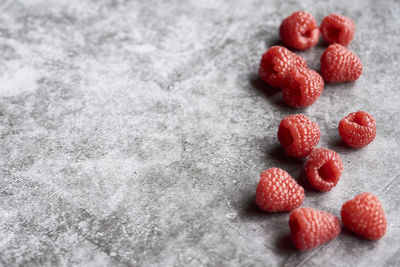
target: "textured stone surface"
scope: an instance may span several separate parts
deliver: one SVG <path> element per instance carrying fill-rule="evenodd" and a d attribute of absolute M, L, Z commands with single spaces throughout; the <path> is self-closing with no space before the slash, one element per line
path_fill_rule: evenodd
<path fill-rule="evenodd" d="M 312 1 L 110 1 L 61 0 L 25 1 L 3 0 L 0 5 L 0 264 L 4 266 L 22 265 L 133 266 L 201 266 L 322 266 L 400 266 L 399 128 L 400 40 L 400 5 L 398 1 L 321 1 L 317 5 Z M 303 162 L 286 157 L 278 145 L 276 131 L 281 117 L 301 111 L 286 107 L 278 90 L 267 88 L 256 76 L 260 56 L 268 47 L 279 42 L 278 27 L 283 18 L 299 8 L 313 13 L 318 21 L 331 12 L 349 15 L 357 24 L 357 34 L 349 48 L 359 56 L 364 65 L 364 74 L 356 83 L 329 85 L 316 103 L 302 112 L 319 123 L 322 133 L 320 146 L 336 150 L 342 157 L 345 170 L 337 187 L 327 194 L 306 190 L 305 205 L 339 214 L 342 203 L 363 191 L 372 192 L 380 198 L 386 211 L 389 225 L 386 237 L 376 242 L 362 240 L 345 231 L 335 240 L 309 252 L 297 252 L 288 238 L 287 213 L 270 215 L 259 211 L 254 205 L 255 188 L 262 170 L 274 166 L 284 168 L 296 178 L 302 177 Z M 347 149 L 340 141 L 336 128 L 340 118 L 357 109 L 369 111 L 377 119 L 378 135 L 374 142 L 360 150 Z M 325 46 L 321 44 L 301 54 L 313 69 L 319 69 L 319 58 Z"/>

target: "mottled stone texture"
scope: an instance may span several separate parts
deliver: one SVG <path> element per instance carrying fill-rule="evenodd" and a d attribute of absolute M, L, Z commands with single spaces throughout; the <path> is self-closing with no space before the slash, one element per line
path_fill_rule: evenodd
<path fill-rule="evenodd" d="M 0 264 L 4 266 L 28 265 L 105 266 L 343 266 L 400 266 L 399 133 L 400 85 L 400 3 L 396 1 L 271 1 L 170 1 L 2 0 L 0 4 Z M 309 252 L 297 252 L 289 240 L 288 213 L 268 214 L 259 211 L 254 204 L 255 188 L 261 171 L 272 166 L 284 168 L 297 179 L 303 180 L 303 161 L 287 158 L 279 146 L 275 135 L 281 117 L 300 111 L 319 123 L 322 133 L 320 146 L 336 150 L 342 157 L 345 170 L 336 189 L 326 193 L 314 192 L 307 187 L 305 205 L 339 214 L 342 203 L 363 191 L 372 192 L 380 198 L 387 213 L 388 227 L 386 237 L 375 242 L 360 239 L 345 231 L 335 240 Z M 312 12 L 318 21 L 331 12 L 349 15 L 357 24 L 357 33 L 350 47 L 364 63 L 364 74 L 356 83 L 327 85 L 323 94 L 315 104 L 304 110 L 289 109 L 282 101 L 279 90 L 267 88 L 256 75 L 261 54 L 270 46 L 279 43 L 278 30 L 281 19 L 300 9 Z M 347 149 L 340 141 L 336 126 L 341 117 L 359 109 L 369 111 L 377 120 L 378 136 L 369 146 L 359 150 Z M 314 70 L 319 68 L 319 58 L 326 46 L 320 45 L 300 53 Z"/>

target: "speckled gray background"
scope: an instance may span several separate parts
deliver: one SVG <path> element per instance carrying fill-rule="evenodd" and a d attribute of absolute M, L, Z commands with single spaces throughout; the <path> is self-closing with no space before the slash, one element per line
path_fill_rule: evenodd
<path fill-rule="evenodd" d="M 351 266 L 400 266 L 399 133 L 400 91 L 400 1 L 392 1 L 312 1 L 109 1 L 61 0 L 25 1 L 3 0 L 0 4 L 0 260 L 2 266 L 30 265 L 97 266 Z M 289 108 L 282 102 L 279 91 L 266 86 L 256 77 L 260 56 L 269 46 L 279 43 L 277 31 L 282 18 L 300 9 L 313 13 L 318 21 L 331 12 L 349 15 L 357 23 L 357 33 L 350 47 L 364 63 L 364 73 L 356 83 L 327 85 L 323 94 L 313 106 L 300 111 Z M 377 242 L 363 240 L 345 231 L 335 240 L 309 252 L 297 252 L 289 240 L 288 214 L 265 214 L 254 206 L 255 188 L 261 171 L 272 166 L 284 168 L 307 188 L 305 205 L 339 214 L 342 203 L 363 191 L 372 192 L 380 198 L 386 211 L 389 223 L 386 236 Z M 301 111 L 319 124 L 322 131 L 321 146 L 337 150 L 343 159 L 345 170 L 338 186 L 328 193 L 311 191 L 302 180 L 303 162 L 286 157 L 278 145 L 276 131 L 281 117 Z M 378 137 L 365 149 L 351 150 L 342 145 L 337 132 L 339 118 L 359 109 L 372 113 L 377 121 Z M 313 69 L 319 69 L 319 58 L 326 46 L 320 45 L 301 53 Z"/>

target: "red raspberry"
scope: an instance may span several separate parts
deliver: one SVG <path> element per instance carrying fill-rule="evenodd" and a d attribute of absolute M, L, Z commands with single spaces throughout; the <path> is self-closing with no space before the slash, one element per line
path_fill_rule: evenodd
<path fill-rule="evenodd" d="M 356 27 L 354 21 L 347 17 L 341 15 L 335 14 L 330 14 L 324 18 L 321 24 L 320 28 L 321 34 L 323 38 L 326 43 L 331 44 L 337 43 L 347 47 L 353 39 L 355 32 Z"/>
<path fill-rule="evenodd" d="M 341 215 L 342 221 L 345 227 L 357 234 L 366 238 L 374 240 L 381 238 L 386 232 L 387 223 L 384 211 L 382 206 L 378 198 L 372 194 L 364 192 L 358 195 L 354 198 L 344 203 L 341 210 Z"/>
<path fill-rule="evenodd" d="M 343 170 L 343 167 L 341 159 L 337 153 L 331 150 L 323 148 L 319 148 L 312 151 L 306 163 L 306 175 L 309 182 L 313 187 L 321 191 L 328 191 L 337 185 Z"/>
<path fill-rule="evenodd" d="M 305 50 L 313 46 L 315 46 L 318 41 L 319 37 L 319 30 L 315 19 L 310 13 L 299 11 L 295 12 L 285 19 L 281 23 L 279 32 L 282 42 L 288 46 L 300 50 Z"/>
<path fill-rule="evenodd" d="M 275 212 L 290 211 L 300 206 L 304 199 L 304 189 L 285 171 L 281 169 L 277 168 L 271 168 L 262 172 L 256 191 L 256 204 L 263 210 L 270 212 Z"/>
<path fill-rule="evenodd" d="M 309 250 L 334 239 L 341 231 L 339 218 L 329 213 L 311 208 L 306 207 L 304 208 L 298 208 L 291 213 L 289 219 L 289 225 L 293 242 L 299 250 Z"/>
<path fill-rule="evenodd" d="M 324 52 L 321 58 L 321 74 L 325 82 L 349 82 L 357 80 L 361 76 L 363 68 L 362 64 L 358 57 L 353 53 L 349 50 L 342 46 L 338 44 L 333 44 L 328 47 Z"/>
<path fill-rule="evenodd" d="M 283 98 L 286 103 L 291 106 L 299 108 L 308 106 L 314 103 L 321 94 L 323 90 L 324 86 L 324 82 L 321 76 L 316 72 L 312 70 L 305 68 L 299 68 L 301 67 L 292 69 L 287 76 L 286 81 L 282 87 Z"/>
<path fill-rule="evenodd" d="M 272 46 L 268 51 L 263 54 L 260 64 L 259 70 L 259 74 L 262 79 L 267 83 L 272 86 L 276 87 L 280 87 L 285 79 L 287 74 L 292 68 L 299 67 L 303 67 L 307 68 L 307 64 L 303 58 L 290 51 L 284 47 L 280 46 Z"/>
<path fill-rule="evenodd" d="M 294 115 L 290 115 L 283 118 L 279 126 L 277 134 L 280 143 L 283 147 L 288 155 L 294 157 L 305 157 L 309 155 L 314 148 L 318 143 L 320 139 L 320 130 L 318 124 L 310 120 L 308 117 L 301 114 L 296 114 Z"/>
<path fill-rule="evenodd" d="M 376 124 L 375 120 L 372 115 L 366 112 L 362 111 L 358 111 L 349 114 L 340 121 L 338 128 L 339 134 L 344 142 L 350 147 L 355 148 L 360 148 L 365 146 L 372 142 L 376 136 Z"/>

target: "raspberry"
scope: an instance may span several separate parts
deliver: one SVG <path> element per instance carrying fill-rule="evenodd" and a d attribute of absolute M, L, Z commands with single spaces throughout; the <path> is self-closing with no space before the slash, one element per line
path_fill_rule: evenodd
<path fill-rule="evenodd" d="M 354 21 L 347 17 L 341 15 L 335 14 L 330 14 L 324 18 L 321 24 L 320 28 L 321 34 L 323 38 L 326 43 L 331 44 L 337 43 L 347 47 L 353 39 L 355 32 L 356 27 Z"/>
<path fill-rule="evenodd" d="M 256 191 L 256 203 L 261 209 L 269 212 L 273 212 L 290 211 L 298 207 L 302 204 L 304 197 L 304 189 L 299 185 L 296 182 L 287 172 L 281 169 L 277 168 L 271 168 L 262 172 Z"/>
<path fill-rule="evenodd" d="M 387 223 L 384 211 L 382 205 L 377 197 L 370 193 L 365 192 L 358 195 L 354 198 L 344 203 L 341 210 L 341 215 L 342 221 L 345 227 L 357 234 L 363 237 L 374 240 L 381 238 L 386 232 Z"/>
<path fill-rule="evenodd" d="M 268 51 L 263 54 L 260 64 L 259 70 L 259 74 L 262 79 L 267 83 L 272 86 L 276 87 L 280 87 L 285 79 L 287 74 L 292 68 L 297 67 L 303 67 L 307 68 L 307 64 L 303 58 L 290 51 L 284 47 L 280 46 L 272 46 Z"/>
<path fill-rule="evenodd" d="M 362 111 L 358 111 L 349 114 L 340 121 L 338 128 L 339 134 L 344 142 L 350 147 L 355 148 L 360 148 L 365 146 L 372 142 L 376 136 L 376 124 L 375 120 L 372 115 L 366 112 Z"/>
<path fill-rule="evenodd" d="M 306 207 L 304 208 L 298 208 L 291 213 L 289 219 L 289 225 L 293 242 L 299 250 L 306 250 L 314 248 L 322 244 L 332 240 L 339 234 L 341 230 L 339 218 L 329 213 L 311 208 Z"/>
<path fill-rule="evenodd" d="M 296 114 L 284 117 L 280 123 L 277 135 L 280 143 L 283 147 L 288 155 L 294 157 L 305 157 L 309 155 L 313 149 L 318 143 L 320 139 L 320 130 L 318 124 L 310 120 L 308 117 L 301 114 Z"/>
<path fill-rule="evenodd" d="M 341 175 L 343 168 L 342 162 L 338 154 L 331 150 L 323 148 L 318 148 L 312 151 L 306 163 L 306 175 L 309 182 L 313 187 L 321 191 L 328 191 L 337 185 Z"/>
<path fill-rule="evenodd" d="M 328 47 L 324 52 L 321 58 L 321 74 L 325 82 L 349 82 L 357 80 L 361 76 L 363 67 L 361 62 L 356 55 L 349 50 L 342 46 L 338 44 L 333 44 Z"/>
<path fill-rule="evenodd" d="M 279 32 L 282 42 L 288 46 L 298 50 L 305 50 L 313 46 L 315 46 L 318 41 L 319 37 L 319 30 L 315 19 L 310 13 L 299 11 L 295 12 L 285 19 L 281 23 Z"/>
<path fill-rule="evenodd" d="M 286 103 L 290 106 L 299 108 L 308 106 L 314 103 L 321 94 L 324 86 L 324 82 L 321 76 L 316 72 L 312 70 L 304 68 L 293 68 L 288 75 L 286 81 L 282 87 L 283 98 Z"/>

